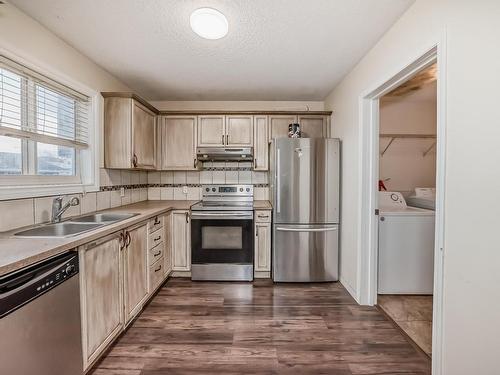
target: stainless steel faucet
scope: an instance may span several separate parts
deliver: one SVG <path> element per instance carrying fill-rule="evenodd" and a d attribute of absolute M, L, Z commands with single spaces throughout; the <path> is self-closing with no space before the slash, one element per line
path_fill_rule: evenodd
<path fill-rule="evenodd" d="M 80 203 L 79 198 L 75 197 L 74 197 L 66 203 L 67 204 L 62 205 L 63 197 L 55 197 L 52 203 L 52 213 L 51 222 L 53 223 L 57 223 L 61 221 L 61 217 L 62 215 L 69 207 L 79 205 Z"/>

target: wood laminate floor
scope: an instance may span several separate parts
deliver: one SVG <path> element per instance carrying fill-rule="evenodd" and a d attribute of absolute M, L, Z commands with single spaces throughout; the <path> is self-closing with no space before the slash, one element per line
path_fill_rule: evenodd
<path fill-rule="evenodd" d="M 275 284 L 266 280 L 244 283 L 191 282 L 185 279 L 173 279 L 168 281 L 127 331 L 121 336 L 95 368 L 91 375 L 229 374 L 321 374 L 344 375 L 379 374 L 430 374 L 430 360 L 409 341 L 377 308 L 357 305 L 340 283 L 314 284 Z"/>
<path fill-rule="evenodd" d="M 413 295 L 378 295 L 377 302 L 379 306 L 420 348 L 430 356 L 432 351 L 432 326 L 433 300 L 433 296 Z"/>

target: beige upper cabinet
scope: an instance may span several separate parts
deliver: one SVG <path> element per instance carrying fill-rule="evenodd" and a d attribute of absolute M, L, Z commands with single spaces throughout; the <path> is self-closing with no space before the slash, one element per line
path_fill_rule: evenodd
<path fill-rule="evenodd" d="M 164 116 L 161 120 L 160 132 L 161 142 L 161 170 L 197 170 L 196 152 L 197 132 L 197 116 Z"/>
<path fill-rule="evenodd" d="M 324 138 L 329 136 L 329 117 L 320 115 L 298 115 L 298 121 L 300 125 L 302 136 L 304 138 Z"/>
<path fill-rule="evenodd" d="M 179 210 L 171 212 L 172 219 L 171 234 L 172 258 L 172 269 L 175 271 L 190 271 L 191 267 L 191 257 L 190 234 L 190 226 L 189 211 Z"/>
<path fill-rule="evenodd" d="M 202 116 L 198 116 L 198 147 L 221 147 L 225 145 L 225 116 L 211 115 L 206 115 Z"/>
<path fill-rule="evenodd" d="M 265 171 L 269 169 L 269 141 L 268 120 L 268 116 L 255 116 L 254 119 L 254 170 Z"/>
<path fill-rule="evenodd" d="M 115 97 L 106 97 L 104 103 L 104 151 L 105 167 L 109 168 L 126 169 L 156 169 L 156 118 L 154 113 L 133 98 Z"/>
<path fill-rule="evenodd" d="M 133 139 L 132 143 L 133 151 L 133 158 L 132 163 L 135 168 L 148 169 L 156 169 L 156 132 L 157 128 L 156 123 L 156 117 L 142 105 L 134 100 L 133 102 L 132 129 L 132 135 Z"/>
<path fill-rule="evenodd" d="M 86 370 L 99 356 L 106 348 L 109 343 L 121 332 L 123 325 L 123 315 L 122 272 L 119 235 L 115 234 L 102 239 L 80 247 L 80 287 L 84 366 Z"/>
<path fill-rule="evenodd" d="M 226 116 L 226 137 L 225 141 L 226 146 L 251 147 L 253 144 L 253 116 L 237 115 Z"/>
<path fill-rule="evenodd" d="M 198 147 L 251 147 L 253 144 L 253 116 L 243 115 L 203 115 L 198 117 Z"/>
<path fill-rule="evenodd" d="M 269 115 L 269 138 L 271 139 L 275 138 L 288 137 L 288 126 L 293 123 L 297 123 L 297 116 L 291 115 Z"/>
<path fill-rule="evenodd" d="M 148 238 L 147 224 L 143 223 L 137 227 L 125 230 L 125 246 L 123 252 L 124 268 L 124 295 L 125 317 L 125 322 L 129 322 L 142 308 L 142 306 L 148 295 L 148 259 L 147 236 Z"/>

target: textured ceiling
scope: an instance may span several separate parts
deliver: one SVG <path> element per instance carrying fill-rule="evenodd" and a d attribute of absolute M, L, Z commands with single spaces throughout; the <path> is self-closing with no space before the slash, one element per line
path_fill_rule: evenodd
<path fill-rule="evenodd" d="M 128 0 L 13 0 L 9 1 L 37 20 L 146 98 L 152 100 L 322 100 L 414 1 L 409 0 Z M 229 20 L 229 34 L 220 40 L 204 40 L 192 32 L 189 26 L 189 16 L 194 9 L 205 6 L 213 7 L 223 12 Z"/>

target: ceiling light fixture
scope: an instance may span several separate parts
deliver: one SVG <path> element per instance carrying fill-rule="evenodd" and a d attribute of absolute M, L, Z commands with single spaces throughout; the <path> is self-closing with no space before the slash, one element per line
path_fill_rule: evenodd
<path fill-rule="evenodd" d="M 206 39 L 219 39 L 225 36 L 228 32 L 228 22 L 224 14 L 213 8 L 199 8 L 192 12 L 190 19 L 190 25 L 193 31 L 200 36 Z"/>

